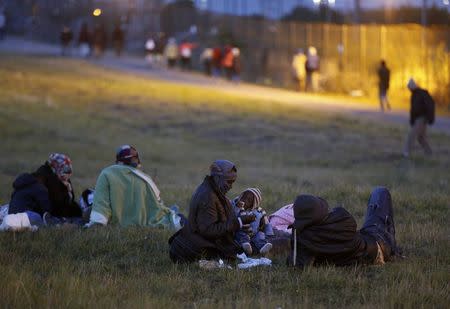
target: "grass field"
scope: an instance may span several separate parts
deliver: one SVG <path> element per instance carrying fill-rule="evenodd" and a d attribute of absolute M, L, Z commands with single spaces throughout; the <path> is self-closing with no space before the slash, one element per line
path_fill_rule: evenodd
<path fill-rule="evenodd" d="M 319 113 L 272 101 L 257 101 L 198 88 L 145 79 L 94 67 L 83 61 L 0 55 L 0 139 L 3 150 L 0 162 L 0 204 L 8 203 L 13 179 L 21 172 L 32 171 L 44 162 L 50 152 L 64 152 L 72 158 L 74 167 L 73 181 L 76 193 L 94 185 L 100 170 L 113 162 L 116 147 L 125 143 L 136 145 L 146 170 L 156 180 L 166 204 L 178 203 L 185 212 L 192 192 L 202 180 L 213 159 L 226 158 L 238 165 L 238 179 L 229 197 L 249 186 L 258 186 L 263 191 L 263 207 L 272 211 L 293 200 L 300 193 L 318 194 L 327 199 L 331 205 L 342 204 L 362 223 L 368 196 L 374 185 L 385 185 L 391 190 L 395 207 L 398 241 L 408 258 L 382 267 L 314 268 L 301 272 L 285 266 L 285 255 L 272 256 L 274 267 L 244 271 L 233 270 L 205 271 L 194 265 L 173 265 L 168 258 L 168 231 L 145 228 L 122 229 L 117 227 L 87 230 L 43 229 L 35 233 L 0 234 L 0 308 L 46 307 L 65 308 L 89 307 L 210 308 L 249 308 L 333 307 L 402 308 L 430 307 L 444 308 L 449 304 L 450 258 L 448 218 L 450 203 L 450 136 L 431 133 L 430 140 L 435 153 L 432 158 L 425 158 L 418 149 L 410 160 L 403 160 L 400 155 L 407 127 L 368 122 L 329 113 Z"/>

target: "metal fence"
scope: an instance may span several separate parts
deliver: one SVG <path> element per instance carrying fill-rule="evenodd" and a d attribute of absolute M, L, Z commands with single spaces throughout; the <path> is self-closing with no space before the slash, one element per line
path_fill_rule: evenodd
<path fill-rule="evenodd" d="M 312 46 L 316 47 L 321 58 L 320 79 L 321 88 L 326 91 L 347 92 L 357 88 L 370 95 L 376 91 L 377 76 L 376 71 L 381 59 L 385 59 L 391 71 L 391 89 L 404 89 L 408 77 L 414 77 L 422 85 L 434 92 L 445 91 L 450 86 L 449 57 L 450 35 L 448 26 L 424 28 L 413 24 L 389 25 L 342 25 L 318 23 L 312 24 L 255 19 L 232 16 L 209 15 L 205 17 L 199 17 L 197 21 L 199 28 L 199 39 L 203 46 L 228 43 L 220 41 L 220 33 L 228 33 L 227 37 L 242 47 L 243 78 L 251 81 L 264 82 L 289 88 L 293 83 L 291 61 L 297 49 Z"/>

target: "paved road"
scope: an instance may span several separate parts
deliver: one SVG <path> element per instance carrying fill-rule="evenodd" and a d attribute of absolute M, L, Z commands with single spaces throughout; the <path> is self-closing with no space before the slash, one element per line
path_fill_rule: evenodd
<path fill-rule="evenodd" d="M 245 83 L 236 84 L 220 79 L 209 78 L 197 73 L 188 73 L 175 70 L 167 70 L 163 68 L 152 68 L 140 57 L 127 55 L 118 59 L 112 55 L 108 54 L 100 60 L 88 60 L 93 64 L 135 75 L 169 81 L 176 83 L 193 85 L 210 89 L 216 89 L 228 94 L 229 93 L 237 94 L 261 100 L 271 100 L 288 104 L 293 104 L 312 109 L 335 113 L 341 113 L 348 116 L 386 124 L 407 126 L 408 120 L 408 110 L 396 109 L 388 113 L 380 113 L 378 103 L 339 96 L 337 97 L 321 95 L 302 94 L 292 91 L 261 86 Z M 17 37 L 10 37 L 0 42 L 0 52 L 4 52 L 35 55 L 59 56 L 60 51 L 58 46 L 42 43 L 34 42 Z M 445 133 L 450 135 L 450 117 L 437 117 L 436 122 L 432 130 Z"/>

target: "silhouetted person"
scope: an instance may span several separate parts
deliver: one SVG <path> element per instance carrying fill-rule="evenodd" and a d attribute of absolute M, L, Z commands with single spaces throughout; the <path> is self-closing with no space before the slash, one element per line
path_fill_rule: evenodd
<path fill-rule="evenodd" d="M 222 57 L 222 52 L 220 48 L 219 47 L 215 47 L 214 49 L 213 47 L 212 62 L 212 72 L 214 77 L 218 77 L 221 75 Z"/>
<path fill-rule="evenodd" d="M 298 87 L 299 91 L 305 91 L 305 85 L 306 69 L 305 69 L 307 58 L 303 50 L 304 49 L 299 49 L 295 55 L 294 56 L 292 62 L 292 67 L 294 71 L 295 77 L 298 83 Z"/>
<path fill-rule="evenodd" d="M 106 42 L 107 38 L 106 37 L 106 33 L 104 25 L 102 23 L 101 25 L 97 24 L 95 27 L 93 35 L 94 57 L 98 57 L 102 56 L 106 47 Z"/>
<path fill-rule="evenodd" d="M 91 49 L 91 34 L 89 31 L 87 23 L 83 23 L 80 30 L 78 38 L 79 52 L 82 57 L 86 57 L 90 55 Z"/>
<path fill-rule="evenodd" d="M 309 47 L 308 49 L 307 60 L 305 64 L 306 76 L 306 91 L 310 91 L 315 92 L 318 90 L 318 85 L 319 81 L 318 80 L 319 76 L 318 75 L 320 64 L 320 59 L 317 53 L 317 49 L 314 47 Z"/>
<path fill-rule="evenodd" d="M 181 68 L 187 70 L 191 69 L 191 65 L 192 51 L 195 46 L 194 44 L 187 42 L 182 42 L 182 44 L 180 46 L 180 54 Z"/>
<path fill-rule="evenodd" d="M 178 46 L 176 42 L 175 38 L 169 38 L 168 43 L 165 48 L 164 50 L 164 54 L 167 60 L 167 64 L 169 68 L 173 68 L 176 64 L 177 59 L 179 54 L 178 51 Z"/>
<path fill-rule="evenodd" d="M 387 93 L 389 88 L 390 80 L 390 71 L 387 66 L 384 60 L 382 60 L 379 67 L 377 72 L 378 76 L 379 96 L 381 112 L 382 111 L 384 111 L 385 106 L 389 111 L 391 108 L 388 100 Z"/>
<path fill-rule="evenodd" d="M 120 24 L 116 24 L 113 31 L 112 35 L 112 39 L 116 55 L 116 56 L 120 57 L 121 54 L 123 49 L 124 41 L 124 33 L 120 26 Z"/>
<path fill-rule="evenodd" d="M 426 155 L 431 155 L 432 151 L 428 141 L 426 132 L 428 123 L 430 125 L 434 123 L 435 115 L 435 106 L 433 98 L 430 95 L 427 90 L 420 88 L 412 78 L 408 82 L 407 86 L 411 93 L 410 123 L 411 127 L 407 137 L 403 152 L 403 157 L 409 157 L 415 141 L 416 139 L 422 147 Z"/>
<path fill-rule="evenodd" d="M 71 29 L 67 26 L 63 26 L 63 28 L 60 34 L 61 50 L 61 55 L 64 56 L 68 55 L 70 52 L 70 44 L 73 38 L 73 34 Z"/>
<path fill-rule="evenodd" d="M 213 49 L 212 49 L 208 47 L 204 49 L 200 57 L 200 60 L 203 65 L 204 69 L 204 73 L 208 76 L 210 76 L 212 73 L 212 65 Z"/>

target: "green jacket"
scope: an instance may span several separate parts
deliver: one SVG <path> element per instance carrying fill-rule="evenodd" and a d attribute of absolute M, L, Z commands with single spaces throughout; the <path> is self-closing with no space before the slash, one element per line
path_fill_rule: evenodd
<path fill-rule="evenodd" d="M 142 226 L 160 226 L 174 229 L 176 225 L 175 213 L 164 205 L 159 196 L 159 190 L 148 175 L 139 170 L 129 166 L 121 165 L 113 165 L 104 169 L 97 179 L 91 216 L 91 221 L 97 222 L 102 224 L 113 223 L 117 223 L 123 226 L 129 226 L 133 225 Z"/>

